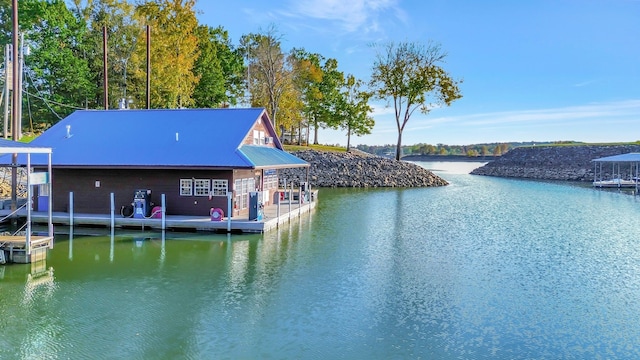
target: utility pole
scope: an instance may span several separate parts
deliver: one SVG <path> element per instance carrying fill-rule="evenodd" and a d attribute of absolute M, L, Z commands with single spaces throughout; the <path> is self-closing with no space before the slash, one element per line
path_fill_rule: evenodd
<path fill-rule="evenodd" d="M 19 141 L 22 136 L 22 101 L 23 79 L 24 53 L 24 33 L 21 33 L 20 36 L 19 49 L 17 55 L 18 69 L 18 88 L 14 92 L 15 94 L 19 94 L 19 104 L 17 114 L 18 114 L 17 119 L 16 126 L 17 132 L 17 136 L 12 139 L 15 141 Z"/>
<path fill-rule="evenodd" d="M 6 140 L 9 136 L 9 113 L 10 93 L 12 78 L 11 73 L 12 63 L 10 59 L 11 45 L 7 44 L 5 47 L 5 67 L 4 65 L 5 73 L 5 85 L 3 90 L 4 92 L 4 103 L 3 132 L 3 136 Z"/>
<path fill-rule="evenodd" d="M 107 28 L 105 25 L 103 28 L 103 60 L 104 82 L 103 86 L 104 88 L 104 105 L 105 111 L 109 109 L 108 101 L 109 103 L 108 86 L 108 65 L 107 60 L 108 62 L 107 43 Z"/>
<path fill-rule="evenodd" d="M 13 27 L 12 32 L 12 65 L 13 77 L 12 81 L 13 85 L 12 114 L 13 118 L 12 133 L 12 140 L 16 142 L 19 137 L 17 124 L 20 122 L 19 113 L 19 109 L 21 105 L 20 87 L 19 80 L 19 63 L 16 58 L 18 53 L 18 34 L 19 30 L 18 21 L 18 0 L 12 0 L 12 23 Z M 17 153 L 12 154 L 12 184 L 11 207 L 12 212 L 17 209 Z"/>
<path fill-rule="evenodd" d="M 147 72 L 146 85 L 146 108 L 150 110 L 150 94 L 151 80 L 150 82 L 151 70 L 151 29 L 150 25 L 146 25 L 146 45 L 147 59 L 146 68 Z"/>

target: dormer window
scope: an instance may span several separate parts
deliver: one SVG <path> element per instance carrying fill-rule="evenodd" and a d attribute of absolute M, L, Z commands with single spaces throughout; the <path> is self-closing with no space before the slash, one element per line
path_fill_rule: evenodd
<path fill-rule="evenodd" d="M 256 145 L 264 145 L 267 143 L 265 139 L 265 131 L 253 130 L 253 144 Z"/>

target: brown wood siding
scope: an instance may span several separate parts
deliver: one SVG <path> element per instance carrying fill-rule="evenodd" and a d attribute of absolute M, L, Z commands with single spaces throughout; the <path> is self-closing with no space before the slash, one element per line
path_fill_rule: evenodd
<path fill-rule="evenodd" d="M 114 193 L 116 214 L 119 215 L 122 207 L 132 203 L 135 189 L 151 189 L 151 200 L 156 206 L 161 206 L 161 195 L 166 194 L 166 209 L 168 215 L 180 215 L 209 216 L 211 208 L 221 208 L 227 215 L 227 196 L 212 196 L 210 200 L 208 196 L 180 196 L 180 180 L 185 178 L 227 180 L 231 189 L 233 185 L 233 172 L 229 170 L 225 171 L 203 170 L 167 170 L 135 169 L 131 170 L 119 169 L 110 170 L 106 169 L 53 169 L 53 211 L 69 212 L 69 192 L 74 192 L 74 213 L 99 213 L 104 214 L 110 212 L 110 193 Z M 96 181 L 100 181 L 100 186 L 96 188 Z"/>
<path fill-rule="evenodd" d="M 270 121 L 264 118 L 263 118 L 261 122 L 260 123 L 256 122 L 252 128 L 248 133 L 243 142 L 244 145 L 254 145 L 253 130 L 264 131 L 265 137 L 276 137 L 277 135 L 269 131 L 268 130 L 264 125 L 264 121 Z M 272 143 L 264 145 L 264 146 L 275 147 L 274 143 L 272 141 Z"/>

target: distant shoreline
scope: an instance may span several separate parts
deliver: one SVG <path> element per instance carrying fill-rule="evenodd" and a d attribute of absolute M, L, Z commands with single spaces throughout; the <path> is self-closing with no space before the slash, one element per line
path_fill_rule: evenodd
<path fill-rule="evenodd" d="M 497 158 L 493 156 L 483 156 L 473 157 L 457 155 L 407 155 L 402 157 L 402 160 L 407 161 L 423 161 L 446 162 L 488 162 L 492 161 Z"/>

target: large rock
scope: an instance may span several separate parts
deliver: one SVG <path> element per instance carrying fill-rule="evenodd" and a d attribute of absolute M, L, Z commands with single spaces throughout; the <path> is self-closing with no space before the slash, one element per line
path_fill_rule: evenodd
<path fill-rule="evenodd" d="M 402 161 L 398 161 L 356 151 L 350 152 L 326 152 L 311 150 L 292 151 L 292 154 L 310 163 L 309 174 L 309 179 L 312 187 L 424 187 L 449 185 L 446 181 L 418 165 Z M 279 177 L 297 182 L 306 180 L 306 169 L 288 169 L 280 170 Z"/>
<path fill-rule="evenodd" d="M 595 165 L 592 160 L 603 157 L 633 152 L 640 152 L 640 145 L 580 145 L 576 146 L 540 146 L 515 148 L 502 156 L 471 172 L 471 174 L 504 177 L 556 180 L 583 181 L 593 181 Z M 604 168 L 603 177 L 609 177 L 608 170 Z"/>

